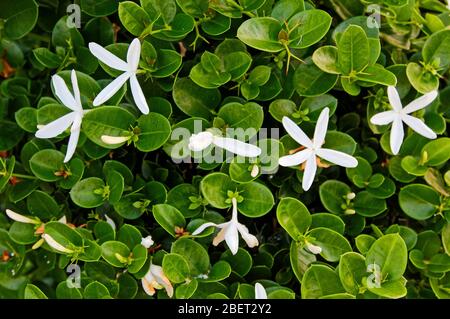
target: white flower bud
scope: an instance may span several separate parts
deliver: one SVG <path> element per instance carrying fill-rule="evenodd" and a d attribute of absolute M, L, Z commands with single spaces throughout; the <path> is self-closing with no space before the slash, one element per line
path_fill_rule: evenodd
<path fill-rule="evenodd" d="M 74 250 L 69 249 L 65 247 L 59 243 L 52 237 L 49 235 L 44 233 L 43 235 L 42 233 L 42 238 L 46 241 L 49 246 L 58 251 L 62 253 L 69 254 L 75 253 L 74 252 Z"/>
<path fill-rule="evenodd" d="M 15 221 L 28 224 L 40 224 L 40 222 L 39 221 L 32 218 L 27 217 L 12 211 L 8 209 L 6 209 L 6 212 L 7 216 Z"/>
<path fill-rule="evenodd" d="M 322 252 L 322 248 L 319 246 L 312 244 L 308 242 L 306 244 L 307 249 L 312 253 L 315 254 L 320 254 Z"/>
<path fill-rule="evenodd" d="M 116 144 L 120 144 L 125 142 L 129 140 L 130 138 L 130 136 L 123 137 L 119 136 L 113 136 L 103 135 L 102 134 L 101 139 L 105 144 L 109 144 L 111 145 Z"/>
<path fill-rule="evenodd" d="M 144 238 L 142 238 L 141 243 L 144 247 L 148 249 L 149 248 L 154 244 L 154 241 L 153 241 L 151 236 L 150 235 Z"/>

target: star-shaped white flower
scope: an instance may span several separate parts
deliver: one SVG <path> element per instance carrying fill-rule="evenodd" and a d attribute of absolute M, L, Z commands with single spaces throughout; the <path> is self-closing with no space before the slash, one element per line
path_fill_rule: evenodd
<path fill-rule="evenodd" d="M 141 280 L 142 286 L 144 290 L 148 295 L 153 296 L 155 293 L 155 289 L 160 289 L 165 288 L 168 296 L 171 297 L 173 296 L 173 287 L 171 283 L 164 273 L 162 267 L 157 265 L 151 264 L 149 269 L 145 276 Z"/>
<path fill-rule="evenodd" d="M 127 53 L 127 62 L 124 61 L 96 43 L 93 42 L 89 43 L 89 49 L 94 56 L 105 64 L 114 69 L 124 72 L 103 89 L 94 100 L 93 105 L 98 106 L 106 102 L 129 80 L 132 94 L 135 102 L 140 111 L 144 114 L 149 114 L 149 108 L 146 100 L 137 78 L 136 76 L 140 60 L 141 46 L 140 40 L 136 38 L 132 42 L 129 47 Z"/>
<path fill-rule="evenodd" d="M 399 95 L 395 87 L 389 86 L 387 90 L 390 104 L 392 106 L 393 110 L 382 112 L 375 115 L 370 119 L 371 123 L 378 125 L 386 125 L 392 123 L 390 135 L 390 147 L 394 155 L 398 154 L 403 141 L 404 135 L 403 122 L 419 134 L 430 139 L 435 139 L 437 136 L 423 121 L 410 115 L 412 113 L 426 107 L 437 97 L 438 93 L 437 91 L 430 92 L 416 99 L 403 108 Z"/>
<path fill-rule="evenodd" d="M 345 167 L 355 167 L 358 165 L 358 161 L 352 156 L 342 152 L 330 149 L 322 148 L 327 131 L 329 118 L 329 108 L 325 107 L 322 111 L 315 126 L 314 138 L 311 140 L 292 120 L 287 117 L 283 117 L 282 123 L 288 134 L 298 143 L 304 147 L 304 149 L 294 154 L 281 157 L 279 160 L 279 165 L 287 167 L 296 166 L 305 163 L 302 186 L 305 191 L 309 190 L 314 180 L 317 169 L 317 161 L 316 157 L 322 158 L 329 162 Z"/>
<path fill-rule="evenodd" d="M 236 198 L 232 198 L 232 217 L 230 221 L 221 224 L 217 224 L 210 222 L 204 224 L 197 228 L 197 229 L 191 234 L 195 236 L 203 232 L 206 228 L 211 227 L 216 227 L 221 229 L 217 235 L 213 240 L 213 245 L 216 246 L 221 242 L 225 240 L 229 248 L 234 256 L 238 251 L 239 245 L 239 233 L 250 248 L 257 247 L 259 243 L 257 239 L 254 235 L 250 234 L 248 229 L 245 225 L 238 223 L 238 217 L 237 202 Z"/>
<path fill-rule="evenodd" d="M 267 293 L 265 289 L 262 284 L 258 283 L 256 283 L 255 286 L 255 299 L 268 299 Z"/>
<path fill-rule="evenodd" d="M 77 80 L 76 71 L 72 69 L 71 78 L 73 92 L 73 96 L 63 79 L 57 75 L 53 75 L 52 81 L 56 96 L 58 97 L 62 104 L 73 111 L 46 125 L 40 128 L 35 134 L 37 138 L 52 138 L 58 136 L 71 126 L 71 133 L 68 144 L 66 155 L 64 161 L 65 164 L 70 160 L 75 152 L 79 137 L 81 126 L 83 116 L 85 112 L 82 107 L 80 93 Z"/>
<path fill-rule="evenodd" d="M 250 144 L 231 138 L 223 137 L 215 135 L 209 131 L 205 131 L 197 134 L 192 134 L 189 140 L 188 148 L 192 151 L 197 152 L 202 151 L 212 145 L 222 148 L 228 151 L 241 156 L 248 157 L 258 157 L 261 153 L 261 149 L 254 145 Z"/>

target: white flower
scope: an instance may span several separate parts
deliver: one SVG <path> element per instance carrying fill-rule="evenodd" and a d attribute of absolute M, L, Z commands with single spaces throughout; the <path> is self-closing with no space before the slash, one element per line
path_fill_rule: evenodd
<path fill-rule="evenodd" d="M 403 122 L 419 134 L 430 139 L 435 139 L 437 136 L 423 121 L 410 115 L 409 114 L 421 109 L 428 105 L 437 97 L 438 93 L 437 91 L 430 92 L 416 99 L 403 108 L 399 95 L 395 87 L 389 86 L 387 90 L 389 101 L 393 109 L 393 110 L 382 112 L 373 116 L 370 120 L 374 125 L 385 125 L 392 123 L 390 138 L 390 146 L 394 155 L 397 155 L 403 142 L 404 135 Z"/>
<path fill-rule="evenodd" d="M 221 242 L 225 240 L 229 248 L 234 256 L 238 251 L 239 245 L 239 233 L 250 248 L 258 246 L 259 242 L 255 236 L 249 233 L 248 228 L 244 225 L 239 223 L 238 220 L 237 202 L 236 198 L 232 198 L 232 217 L 230 221 L 221 224 L 217 224 L 210 222 L 204 224 L 197 228 L 192 234 L 194 236 L 199 234 L 209 227 L 213 226 L 221 229 L 213 241 L 213 245 L 216 246 Z"/>
<path fill-rule="evenodd" d="M 332 163 L 345 167 L 355 167 L 358 165 L 358 161 L 353 157 L 345 153 L 338 151 L 321 147 L 324 143 L 328 125 L 329 115 L 329 108 L 325 107 L 321 113 L 316 124 L 314 135 L 312 141 L 292 120 L 287 117 L 283 117 L 282 122 L 284 127 L 289 135 L 298 143 L 306 148 L 292 155 L 283 156 L 279 160 L 279 165 L 287 167 L 299 165 L 305 162 L 305 166 L 302 183 L 302 186 L 305 191 L 309 190 L 314 180 L 317 169 L 317 161 L 316 157 L 320 157 Z"/>
<path fill-rule="evenodd" d="M 141 243 L 144 247 L 148 249 L 149 248 L 154 244 L 154 241 L 153 241 L 151 236 L 150 235 L 144 238 L 142 238 Z"/>
<path fill-rule="evenodd" d="M 66 163 L 71 159 L 76 149 L 79 137 L 82 119 L 84 114 L 81 102 L 80 93 L 78 85 L 76 71 L 72 69 L 71 78 L 73 91 L 73 95 L 72 95 L 63 79 L 57 75 L 53 75 L 52 81 L 56 96 L 58 97 L 62 104 L 73 111 L 44 126 L 37 131 L 35 135 L 39 138 L 52 138 L 58 136 L 71 126 L 71 133 L 68 144 L 66 155 L 64 161 Z"/>
<path fill-rule="evenodd" d="M 149 270 L 145 276 L 141 280 L 142 285 L 144 290 L 148 295 L 153 296 L 155 292 L 155 289 L 160 289 L 165 288 L 168 296 L 171 297 L 173 296 L 173 288 L 171 283 L 164 273 L 162 267 L 152 264 L 151 263 Z"/>
<path fill-rule="evenodd" d="M 308 242 L 306 242 L 306 247 L 311 253 L 316 254 L 320 254 L 322 252 L 322 248 L 320 246 L 312 244 Z"/>
<path fill-rule="evenodd" d="M 53 237 L 49 235 L 44 233 L 43 235 L 42 233 L 42 238 L 46 241 L 48 245 L 59 252 L 67 254 L 71 254 L 75 251 L 65 247 L 56 241 Z"/>
<path fill-rule="evenodd" d="M 22 223 L 31 224 L 41 224 L 41 222 L 40 221 L 17 213 L 11 210 L 7 209 L 6 208 L 6 212 L 7 216 L 15 221 Z"/>
<path fill-rule="evenodd" d="M 261 150 L 259 147 L 230 138 L 213 135 L 210 131 L 206 131 L 196 134 L 192 134 L 189 140 L 188 148 L 192 151 L 197 152 L 202 151 L 208 147 L 212 144 L 216 146 L 224 149 L 235 154 L 246 157 L 256 157 L 261 154 Z"/>
<path fill-rule="evenodd" d="M 265 289 L 260 283 L 256 283 L 255 286 L 255 299 L 268 299 L 266 290 Z"/>
<path fill-rule="evenodd" d="M 137 38 L 133 40 L 128 49 L 126 62 L 116 56 L 96 43 L 93 42 L 89 43 L 89 49 L 93 55 L 105 64 L 114 69 L 124 72 L 103 89 L 94 100 L 93 105 L 96 106 L 103 104 L 107 101 L 129 80 L 132 94 L 135 102 L 140 111 L 144 114 L 149 114 L 149 108 L 146 100 L 137 78 L 136 75 L 138 68 L 140 59 L 141 47 L 141 42 Z"/>

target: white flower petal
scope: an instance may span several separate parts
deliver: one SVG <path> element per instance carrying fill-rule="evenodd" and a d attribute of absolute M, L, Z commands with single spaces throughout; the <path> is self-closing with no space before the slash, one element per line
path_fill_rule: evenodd
<path fill-rule="evenodd" d="M 203 132 L 196 134 L 192 134 L 190 138 L 189 137 L 189 142 L 188 147 L 191 151 L 198 152 L 203 150 L 210 146 L 213 142 L 214 138 L 213 134 L 210 132 Z"/>
<path fill-rule="evenodd" d="M 72 157 L 76 150 L 77 145 L 80 133 L 81 121 L 82 120 L 81 116 L 77 115 L 76 114 L 73 124 L 72 123 L 71 133 L 68 144 L 66 155 L 63 163 L 67 163 Z"/>
<path fill-rule="evenodd" d="M 353 168 L 357 166 L 358 166 L 358 161 L 352 156 L 342 152 L 330 149 L 318 149 L 316 152 L 317 155 L 322 158 L 328 161 L 329 162 L 336 164 L 343 167 Z"/>
<path fill-rule="evenodd" d="M 213 227 L 217 227 L 218 225 L 214 223 L 210 222 L 207 222 L 198 227 L 192 234 L 194 236 L 198 235 L 203 232 L 206 228 Z"/>
<path fill-rule="evenodd" d="M 130 78 L 131 74 L 127 72 L 125 72 L 118 77 L 105 87 L 96 97 L 93 102 L 93 106 L 98 106 L 104 103 L 110 99 L 125 83 L 129 78 Z"/>
<path fill-rule="evenodd" d="M 76 72 L 75 70 L 72 70 L 71 75 L 71 79 L 74 96 L 76 104 L 75 107 L 75 111 L 77 111 L 81 112 L 82 110 L 81 98 L 80 93 L 77 77 Z"/>
<path fill-rule="evenodd" d="M 268 299 L 267 294 L 265 289 L 260 283 L 256 283 L 255 286 L 255 299 Z"/>
<path fill-rule="evenodd" d="M 130 45 L 128 49 L 127 56 L 127 62 L 130 69 L 130 71 L 134 71 L 134 72 L 138 69 L 140 58 L 141 48 L 141 44 L 138 38 L 135 38 Z"/>
<path fill-rule="evenodd" d="M 240 141 L 235 139 L 223 137 L 214 136 L 213 143 L 217 146 L 235 154 L 246 157 L 258 157 L 261 153 L 261 149 L 257 146 Z"/>
<path fill-rule="evenodd" d="M 52 138 L 57 136 L 64 132 L 74 121 L 76 116 L 76 112 L 71 112 L 47 124 L 36 132 L 35 135 L 38 138 Z"/>
<path fill-rule="evenodd" d="M 222 228 L 213 240 L 213 245 L 216 246 L 222 242 L 225 238 L 226 232 L 228 228 L 230 223 L 225 223 L 220 225 L 224 226 Z"/>
<path fill-rule="evenodd" d="M 65 247 L 56 241 L 53 237 L 49 235 L 44 233 L 43 235 L 42 233 L 42 238 L 46 241 L 48 245 L 59 252 L 67 254 L 71 254 L 75 252 L 74 251 Z"/>
<path fill-rule="evenodd" d="M 314 136 L 313 141 L 314 146 L 316 149 L 321 147 L 323 145 L 327 131 L 329 119 L 329 108 L 325 107 L 322 111 L 317 121 L 315 128 Z"/>
<path fill-rule="evenodd" d="M 124 71 L 128 71 L 129 67 L 127 63 L 110 52 L 101 46 L 96 43 L 92 42 L 90 43 L 89 44 L 89 48 L 92 54 L 98 59 L 102 62 L 111 67 L 117 70 Z"/>
<path fill-rule="evenodd" d="M 308 191 L 310 188 L 314 180 L 317 169 L 317 167 L 316 158 L 314 154 L 312 154 L 309 159 L 307 159 L 304 171 L 304 173 L 302 181 L 302 187 L 304 191 Z"/>
<path fill-rule="evenodd" d="M 239 245 L 239 236 L 237 227 L 237 223 L 231 223 L 225 228 L 225 233 L 224 237 L 227 244 L 227 245 L 234 256 L 238 251 Z"/>
<path fill-rule="evenodd" d="M 165 275 L 161 266 L 159 266 L 152 264 L 151 263 L 150 270 L 154 277 L 157 283 L 163 286 L 165 289 L 169 297 L 173 297 L 173 288 L 170 281 L 169 280 Z"/>
<path fill-rule="evenodd" d="M 404 107 L 403 111 L 408 114 L 424 108 L 430 104 L 436 99 L 438 95 L 438 91 L 431 91 L 413 101 L 406 106 Z"/>
<path fill-rule="evenodd" d="M 430 128 L 421 120 L 412 116 L 408 115 L 403 115 L 402 119 L 409 127 L 419 134 L 427 138 L 431 139 L 435 139 L 437 136 L 435 132 Z"/>
<path fill-rule="evenodd" d="M 107 215 L 104 216 L 107 223 L 115 230 L 116 230 L 116 226 L 114 220 L 112 219 Z"/>
<path fill-rule="evenodd" d="M 397 91 L 395 87 L 393 86 L 388 86 L 387 90 L 388 96 L 389 101 L 394 111 L 399 112 L 402 110 L 402 105 L 401 100 Z"/>
<path fill-rule="evenodd" d="M 248 229 L 245 225 L 241 224 L 238 224 L 237 227 L 239 232 L 244 240 L 248 246 L 248 247 L 252 248 L 258 246 L 259 244 L 259 242 L 255 235 L 250 234 Z"/>
<path fill-rule="evenodd" d="M 57 221 L 63 224 L 67 224 L 67 217 L 64 215 Z"/>
<path fill-rule="evenodd" d="M 282 120 L 282 123 L 285 129 L 290 136 L 298 143 L 306 147 L 310 148 L 314 147 L 312 142 L 309 138 L 301 129 L 298 125 L 289 118 L 285 116 Z"/>
<path fill-rule="evenodd" d="M 393 122 L 390 134 L 390 144 L 391 150 L 395 156 L 398 154 L 403 141 L 404 135 L 403 123 L 401 119 L 400 118 L 396 118 Z"/>
<path fill-rule="evenodd" d="M 55 92 L 55 94 L 59 99 L 63 105 L 74 111 L 76 111 L 79 109 L 77 105 L 76 99 L 74 97 L 70 92 L 66 84 L 62 78 L 58 75 L 56 74 L 52 76 L 52 82 Z"/>
<path fill-rule="evenodd" d="M 102 135 L 101 138 L 102 142 L 106 143 L 104 144 L 109 144 L 111 145 L 124 143 L 130 139 L 130 136 L 126 137 L 118 136 L 114 136 Z"/>
<path fill-rule="evenodd" d="M 136 104 L 140 111 L 144 114 L 148 114 L 149 112 L 149 107 L 147 103 L 146 99 L 142 90 L 135 74 L 132 74 L 130 78 L 130 85 L 133 97 Z"/>
<path fill-rule="evenodd" d="M 150 235 L 146 237 L 141 239 L 141 245 L 142 245 L 146 248 L 148 249 L 149 248 L 154 244 L 154 241 L 152 239 L 152 235 L 151 237 Z"/>
<path fill-rule="evenodd" d="M 390 110 L 391 111 L 387 111 L 379 113 L 371 117 L 370 122 L 375 125 L 386 125 L 394 121 L 394 120 L 398 115 L 394 111 Z"/>
<path fill-rule="evenodd" d="M 294 154 L 285 156 L 279 158 L 279 165 L 286 167 L 290 167 L 299 165 L 306 161 L 311 155 L 313 150 L 309 149 L 305 149 Z"/>
<path fill-rule="evenodd" d="M 141 283 L 144 291 L 147 295 L 152 296 L 154 295 L 156 291 L 155 290 L 152 284 L 152 282 L 149 282 L 146 277 L 145 277 L 141 279 Z"/>
<path fill-rule="evenodd" d="M 22 223 L 31 224 L 39 224 L 40 222 L 36 220 L 25 216 L 17 213 L 11 210 L 7 209 L 6 208 L 6 213 L 8 217 L 15 221 Z"/>
<path fill-rule="evenodd" d="M 320 254 L 322 252 L 322 248 L 320 246 L 312 244 L 308 242 L 306 243 L 306 247 L 311 253 L 316 254 Z"/>

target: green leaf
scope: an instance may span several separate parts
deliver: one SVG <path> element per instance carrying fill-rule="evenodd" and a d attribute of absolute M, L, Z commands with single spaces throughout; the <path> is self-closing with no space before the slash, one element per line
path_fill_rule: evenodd
<path fill-rule="evenodd" d="M 320 68 L 322 71 L 333 74 L 340 74 L 340 71 L 338 67 L 338 51 L 336 47 L 332 46 L 322 46 L 314 51 L 313 56 L 312 54 L 312 59 L 316 66 Z"/>
<path fill-rule="evenodd" d="M 123 243 L 118 241 L 107 241 L 101 245 L 102 256 L 111 266 L 122 268 L 126 266 L 126 262 L 122 262 L 127 259 L 128 259 L 131 253 L 130 249 Z"/>
<path fill-rule="evenodd" d="M 254 218 L 262 216 L 266 214 L 271 210 L 274 205 L 274 198 L 269 188 L 264 185 L 260 183 L 254 182 L 249 182 L 251 183 L 242 184 L 238 187 L 240 195 L 243 197 L 243 201 L 238 204 L 238 210 L 245 216 Z"/>
<path fill-rule="evenodd" d="M 344 205 L 347 194 L 351 193 L 350 187 L 344 183 L 336 180 L 330 180 L 323 183 L 319 188 L 319 193 L 321 201 L 325 208 L 332 213 L 336 214 L 340 214 L 345 211 L 342 207 L 343 203 Z"/>
<path fill-rule="evenodd" d="M 48 297 L 36 286 L 32 284 L 27 284 L 25 288 L 24 295 L 24 299 L 48 299 Z"/>
<path fill-rule="evenodd" d="M 82 299 L 83 297 L 81 292 L 79 288 L 69 286 L 67 281 L 61 281 L 56 288 L 56 298 L 59 299 Z"/>
<path fill-rule="evenodd" d="M 437 210 L 440 204 L 440 198 L 438 193 L 432 188 L 428 186 L 420 184 L 410 184 L 401 189 L 398 196 L 401 209 L 409 216 L 415 219 L 420 220 L 424 220 L 429 218 L 433 216 Z"/>
<path fill-rule="evenodd" d="M 273 18 L 267 17 L 260 17 L 256 18 L 249 19 L 242 23 L 237 32 L 237 37 L 243 42 L 249 46 L 262 51 L 271 52 L 278 52 L 284 49 L 283 45 L 279 41 L 279 34 L 282 29 L 280 22 Z"/>
<path fill-rule="evenodd" d="M 144 152 L 148 152 L 153 151 L 161 147 L 168 139 L 171 133 L 171 129 L 170 124 L 166 117 L 160 114 L 156 113 L 150 113 L 147 115 L 142 115 L 138 120 L 138 128 L 141 130 L 138 141 L 136 142 L 136 146 L 140 151 Z"/>
<path fill-rule="evenodd" d="M 30 166 L 32 171 L 35 176 L 44 181 L 49 182 L 53 182 L 62 178 L 54 174 L 59 171 L 64 167 L 63 162 L 64 158 L 64 154 L 58 151 L 50 149 L 46 149 L 38 152 L 31 158 L 30 162 Z"/>
<path fill-rule="evenodd" d="M 387 209 L 387 205 L 384 199 L 377 198 L 366 191 L 362 191 L 355 196 L 354 203 L 354 208 L 357 214 L 366 217 L 373 217 L 377 216 L 382 213 Z"/>
<path fill-rule="evenodd" d="M 397 82 L 397 79 L 394 74 L 387 70 L 382 66 L 378 64 L 368 66 L 362 71 L 357 74 L 356 77 L 359 81 L 362 81 L 370 83 L 380 84 L 388 86 L 396 86 Z"/>
<path fill-rule="evenodd" d="M 3 150 L 9 150 L 16 146 L 22 138 L 24 134 L 24 133 L 17 124 L 14 123 L 9 121 L 4 120 L 0 120 L 0 149 Z"/>
<path fill-rule="evenodd" d="M 194 17 L 198 17 L 203 15 L 207 10 L 209 5 L 208 0 L 176 0 L 178 5 L 182 10 L 185 13 Z"/>
<path fill-rule="evenodd" d="M 110 293 L 107 287 L 101 283 L 97 281 L 93 281 L 86 286 L 83 294 L 85 299 L 109 299 L 111 298 Z"/>
<path fill-rule="evenodd" d="M 202 245 L 190 239 L 186 238 L 180 238 L 172 244 L 171 253 L 179 254 L 185 258 L 189 265 L 190 273 L 192 276 L 196 276 L 207 273 L 210 265 L 209 256 L 207 252 Z"/>
<path fill-rule="evenodd" d="M 439 69 L 447 69 L 450 65 L 450 59 L 448 53 L 450 50 L 450 30 L 441 30 L 441 31 L 434 33 L 428 38 L 423 47 L 422 55 L 425 62 L 430 63 L 436 62 Z"/>
<path fill-rule="evenodd" d="M 443 137 L 429 142 L 422 148 L 421 154 L 427 153 L 426 160 L 423 165 L 432 166 L 439 166 L 447 162 L 450 158 L 450 138 Z"/>
<path fill-rule="evenodd" d="M 190 273 L 189 265 L 186 259 L 181 255 L 174 253 L 170 253 L 165 255 L 164 256 L 162 265 L 164 273 L 167 277 L 172 283 L 182 283 L 186 281 L 189 277 Z"/>
<path fill-rule="evenodd" d="M 287 27 L 290 31 L 288 39 L 289 39 L 289 48 L 300 49 L 308 47 L 318 42 L 323 38 L 330 28 L 332 19 L 330 15 L 324 11 L 315 9 L 312 9 L 299 12 L 290 18 L 288 22 Z"/>
<path fill-rule="evenodd" d="M 38 19 L 38 4 L 33 0 L 18 0 L 13 3 L 4 2 L 0 3 L 0 19 L 4 20 L 3 25 L 4 35 L 8 38 L 13 40 L 22 38 L 31 31 L 34 27 Z"/>
<path fill-rule="evenodd" d="M 431 91 L 438 89 L 439 85 L 439 78 L 431 72 L 427 70 L 419 64 L 414 62 L 410 62 L 407 66 L 406 72 L 408 79 L 414 88 L 420 93 L 425 94 Z"/>
<path fill-rule="evenodd" d="M 339 262 L 339 277 L 343 286 L 347 292 L 353 295 L 359 294 L 360 288 L 364 286 L 363 283 L 363 278 L 368 275 L 364 256 L 353 252 L 349 252 L 342 255 Z"/>
<path fill-rule="evenodd" d="M 186 224 L 184 217 L 178 209 L 170 205 L 166 204 L 159 204 L 153 206 L 152 212 L 155 219 L 158 223 L 160 225 L 170 234 L 174 237 L 176 237 L 176 228 L 184 228 Z"/>
<path fill-rule="evenodd" d="M 397 234 L 389 234 L 383 236 L 375 241 L 367 253 L 366 260 L 366 266 L 373 264 L 378 265 L 380 268 L 382 280 L 395 281 L 401 279 L 405 271 L 407 264 L 407 248 L 405 243 L 401 236 Z"/>
<path fill-rule="evenodd" d="M 294 77 L 294 85 L 296 90 L 299 95 L 311 97 L 312 96 L 318 96 L 324 94 L 333 88 L 336 83 L 338 79 L 338 75 L 334 74 L 325 73 L 315 65 L 312 61 L 308 59 L 305 64 L 302 64 L 296 69 Z"/>
<path fill-rule="evenodd" d="M 298 240 L 300 236 L 306 232 L 310 226 L 312 221 L 311 216 L 308 210 L 304 204 L 300 201 L 294 198 L 288 198 L 282 198 L 278 205 L 276 213 L 277 215 L 277 219 L 280 224 L 289 234 L 294 240 Z"/>
<path fill-rule="evenodd" d="M 350 25 L 345 30 L 337 43 L 338 53 L 338 62 L 340 71 L 344 74 L 347 75 L 354 71 L 358 72 L 363 70 L 369 63 L 369 43 L 365 32 L 361 27 L 354 25 Z"/>
<path fill-rule="evenodd" d="M 135 3 L 130 1 L 124 1 L 119 3 L 118 11 L 120 20 L 124 26 L 129 32 L 135 36 L 140 36 L 144 31 L 151 21 L 149 16 L 145 10 Z"/>
<path fill-rule="evenodd" d="M 113 145 L 104 143 L 101 138 L 103 135 L 112 136 L 123 136 L 124 132 L 128 132 L 128 130 L 135 121 L 135 117 L 129 112 L 123 108 L 111 106 L 104 106 L 92 110 L 84 116 L 82 124 L 83 131 L 90 140 L 100 146 L 109 149 L 113 149 L 118 147 L 121 145 L 113 144 Z"/>
<path fill-rule="evenodd" d="M 178 78 L 174 85 L 172 95 L 175 102 L 179 109 L 187 115 L 209 119 L 212 117 L 212 112 L 219 104 L 221 100 L 221 96 L 219 90 L 215 89 L 204 89 L 196 84 L 188 78 Z"/>
<path fill-rule="evenodd" d="M 316 299 L 322 297 L 339 293 L 343 293 L 345 291 L 341 284 L 338 274 L 329 267 L 324 265 L 314 264 L 308 268 L 303 277 L 301 285 L 301 295 L 303 299 Z"/>
<path fill-rule="evenodd" d="M 102 179 L 95 177 L 91 177 L 82 180 L 75 185 L 70 192 L 70 196 L 73 202 L 77 205 L 84 208 L 92 208 L 97 207 L 102 205 L 105 199 L 101 193 L 105 187 L 105 183 Z"/>
<path fill-rule="evenodd" d="M 116 0 L 105 1 L 91 0 L 81 0 L 81 9 L 89 15 L 92 16 L 97 17 L 101 17 L 110 15 L 117 11 L 118 7 L 118 1 Z"/>
<path fill-rule="evenodd" d="M 312 229 L 307 236 L 311 238 L 310 242 L 315 245 L 319 246 L 323 249 L 320 254 L 325 260 L 332 262 L 338 261 L 341 255 L 347 252 L 353 251 L 347 239 L 340 234 L 332 230 L 327 228 L 320 227 Z"/>

